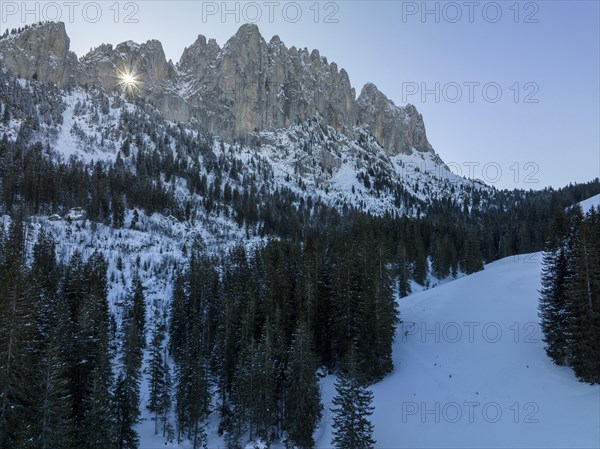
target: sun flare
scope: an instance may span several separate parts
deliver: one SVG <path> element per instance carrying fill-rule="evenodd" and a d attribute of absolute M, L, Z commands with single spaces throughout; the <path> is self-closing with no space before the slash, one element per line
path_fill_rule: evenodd
<path fill-rule="evenodd" d="M 130 74 L 125 74 L 122 79 L 123 83 L 127 85 L 130 85 L 135 83 L 135 78 Z"/>
<path fill-rule="evenodd" d="M 132 90 L 138 87 L 139 83 L 138 76 L 132 71 L 128 70 L 124 70 L 118 72 L 119 83 L 124 89 L 128 90 Z"/>

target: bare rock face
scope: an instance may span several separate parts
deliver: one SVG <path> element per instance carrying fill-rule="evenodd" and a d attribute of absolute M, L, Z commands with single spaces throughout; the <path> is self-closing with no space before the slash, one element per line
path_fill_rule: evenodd
<path fill-rule="evenodd" d="M 372 84 L 366 84 L 358 99 L 345 70 L 321 56 L 317 50 L 289 48 L 276 36 L 266 43 L 255 24 L 244 24 L 222 48 L 213 40 L 200 35 L 192 45 L 185 49 L 177 66 L 166 59 L 161 43 L 155 40 L 140 44 L 129 41 L 116 45 L 101 45 L 78 60 L 70 50 L 64 24 L 51 22 L 31 27 L 0 39 L 0 64 L 20 77 L 55 83 L 62 86 L 72 83 L 98 87 L 108 91 L 131 88 L 133 94 L 154 105 L 167 119 L 182 122 L 195 118 L 205 130 L 226 140 L 243 139 L 258 131 L 286 128 L 318 116 L 337 131 L 352 135 L 356 126 L 368 125 L 376 139 L 389 154 L 409 154 L 413 151 L 434 152 L 427 139 L 422 117 L 412 105 L 398 107 Z M 129 86 L 123 83 L 125 74 L 132 76 L 136 81 Z"/>
<path fill-rule="evenodd" d="M 167 63 L 161 43 L 154 39 L 143 44 L 139 44 L 129 41 L 119 44 L 113 49 L 112 45 L 103 45 L 95 49 L 80 59 L 80 66 L 79 81 L 101 85 L 105 90 L 112 90 L 120 85 L 125 74 L 130 74 L 136 81 L 136 88 L 143 92 L 158 90 L 162 89 L 163 83 L 175 80 L 175 70 L 173 66 Z"/>
<path fill-rule="evenodd" d="M 390 100 L 373 84 L 368 83 L 364 86 L 357 101 L 358 122 L 369 125 L 373 134 L 383 148 L 393 155 L 401 154 L 411 154 L 414 149 L 421 152 L 433 152 L 433 149 L 427 140 L 423 119 L 414 106 L 410 104 L 404 107 L 398 107 Z"/>
<path fill-rule="evenodd" d="M 336 64 L 329 64 L 315 51 L 309 55 L 308 50 L 288 49 L 277 36 L 266 42 L 255 25 L 245 24 L 220 50 L 214 41 L 207 42 L 201 35 L 194 45 L 185 50 L 178 67 L 189 82 L 194 83 L 197 89 L 189 98 L 193 114 L 211 132 L 227 138 L 242 138 L 253 131 L 288 127 L 298 121 L 304 121 L 317 113 L 325 117 L 333 127 L 339 130 L 353 124 L 355 91 L 351 86 L 346 71 L 338 71 Z"/>
<path fill-rule="evenodd" d="M 73 72 L 77 64 L 77 59 L 75 54 L 69 51 L 70 41 L 66 33 L 64 24 L 59 22 L 32 26 L 15 35 L 9 35 L 0 39 L 0 64 L 19 77 L 30 79 L 37 79 L 41 81 L 64 85 L 71 81 Z"/>
<path fill-rule="evenodd" d="M 207 41 L 206 36 L 199 35 L 196 41 L 189 47 L 185 48 L 180 60 L 179 65 L 183 72 L 195 79 L 203 79 L 207 74 L 209 70 L 209 65 L 215 61 L 221 49 L 214 38 Z"/>
<path fill-rule="evenodd" d="M 100 86 L 105 90 L 110 91 L 118 88 L 131 91 L 134 95 L 139 95 L 156 106 L 166 118 L 176 121 L 186 121 L 190 119 L 190 111 L 185 101 L 177 93 L 178 80 L 175 68 L 172 63 L 167 62 L 161 43 L 155 40 L 151 40 L 143 44 L 139 44 L 129 41 L 119 44 L 113 49 L 112 45 L 103 45 L 91 51 L 80 59 L 76 76 L 79 84 Z M 125 77 L 131 77 L 134 81 L 130 84 L 125 82 Z"/>

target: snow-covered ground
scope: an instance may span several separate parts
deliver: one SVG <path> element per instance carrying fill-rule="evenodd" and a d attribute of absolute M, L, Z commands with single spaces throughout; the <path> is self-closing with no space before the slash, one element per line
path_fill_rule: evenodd
<path fill-rule="evenodd" d="M 399 327 L 394 348 L 395 372 L 373 387 L 375 409 L 373 419 L 377 448 L 559 448 L 596 448 L 600 446 L 600 386 L 591 386 L 578 382 L 571 369 L 554 365 L 545 353 L 537 313 L 541 253 L 507 258 L 488 265 L 483 271 L 399 300 L 402 322 Z M 315 435 L 318 448 L 331 448 L 330 413 L 326 410 L 324 422 Z M 323 381 L 323 400 L 326 408 L 330 407 L 334 380 L 332 376 Z"/>
<path fill-rule="evenodd" d="M 235 161 L 241 163 L 241 179 L 255 173 L 254 167 L 261 161 L 269 170 L 256 178 L 253 182 L 258 191 L 264 187 L 269 191 L 284 187 L 313 202 L 317 200 L 336 208 L 353 207 L 378 215 L 393 213 L 415 216 L 420 214 L 420 207 L 412 201 L 410 205 L 401 204 L 405 194 L 422 202 L 450 198 L 458 204 L 469 203 L 473 191 L 492 191 L 490 186 L 454 174 L 435 153 L 414 151 L 410 154 L 389 155 L 379 144 L 367 128 L 358 126 L 344 134 L 329 126 L 321 116 L 316 116 L 306 122 L 283 129 L 253 133 L 248 143 L 231 145 L 214 138 L 212 153 L 218 158 L 222 156 L 230 164 Z M 196 123 L 178 124 L 166 121 L 149 105 L 145 108 L 130 102 L 126 95 L 113 92 L 107 94 L 98 90 L 76 87 L 68 91 L 57 90 L 54 94 L 52 107 L 61 109 L 60 119 L 41 122 L 32 139 L 52 148 L 65 161 L 73 157 L 86 163 L 102 161 L 106 162 L 115 161 L 119 153 L 129 167 L 135 167 L 133 159 L 138 151 L 153 152 L 167 135 L 174 160 L 186 160 L 186 164 L 195 163 L 203 174 L 209 162 L 205 154 L 198 156 L 199 129 Z M 6 135 L 13 142 L 19 134 L 23 121 L 12 119 L 7 123 L 0 123 L 0 136 Z M 40 83 L 19 79 L 20 95 L 39 95 Z M 235 187 L 240 185 L 240 177 L 228 178 L 228 170 L 223 170 L 223 181 Z M 125 142 L 129 145 L 131 156 L 119 152 Z M 152 125 L 152 136 L 140 125 L 142 121 Z M 207 173 L 209 182 L 214 179 Z"/>
<path fill-rule="evenodd" d="M 594 207 L 599 210 L 600 206 L 600 194 L 598 194 L 579 203 L 578 203 L 582 209 L 584 213 L 588 212 L 592 207 Z"/>

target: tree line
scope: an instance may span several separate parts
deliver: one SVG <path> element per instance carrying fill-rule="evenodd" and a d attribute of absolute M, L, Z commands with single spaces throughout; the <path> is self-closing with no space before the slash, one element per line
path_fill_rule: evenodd
<path fill-rule="evenodd" d="M 316 235 L 308 237 L 305 245 L 285 240 L 272 240 L 250 253 L 242 246 L 235 247 L 219 264 L 201 252 L 201 243 L 194 244 L 188 269 L 175 278 L 169 325 L 169 349 L 175 363 L 177 428 L 179 434 L 194 441 L 204 438 L 198 425 L 208 417 L 212 386 L 218 392 L 222 431 L 226 434 L 229 447 L 241 447 L 243 436 L 268 442 L 284 438 L 297 447 L 313 447 L 312 435 L 321 417 L 320 396 L 316 371 L 319 366 L 333 373 L 344 366 L 351 353 L 354 363 L 353 379 L 361 386 L 381 379 L 392 370 L 391 347 L 399 317 L 393 295 L 392 270 L 381 247 L 359 236 L 346 233 L 323 239 Z"/>
<path fill-rule="evenodd" d="M 349 246 L 334 240 L 313 243 L 305 248 L 293 242 L 273 240 L 249 254 L 242 245 L 220 260 L 206 253 L 200 240 L 192 246 L 189 264 L 175 278 L 169 314 L 162 316 L 156 308 L 152 318 L 147 316 L 145 294 L 140 278 L 135 275 L 129 292 L 119 309 L 122 319 L 117 323 L 117 310 L 110 310 L 107 299 L 107 263 L 98 252 L 86 258 L 76 252 L 64 263 L 57 262 L 55 243 L 42 232 L 34 243 L 31 264 L 27 263 L 26 225 L 16 214 L 6 234 L 0 232 L 0 447 L 134 449 L 140 444 L 136 429 L 144 406 L 154 415 L 155 431 L 169 438 L 192 441 L 196 449 L 206 444 L 205 425 L 210 413 L 217 413 L 229 448 L 243 447 L 244 439 L 283 440 L 291 447 L 311 448 L 314 444 L 312 435 L 322 416 L 318 368 L 346 373 L 339 388 L 340 438 L 356 426 L 342 426 L 348 416 L 370 415 L 366 385 L 383 377 L 392 369 L 391 346 L 398 315 L 392 293 L 390 268 L 384 265 L 379 248 L 358 240 Z M 141 377 L 148 376 L 147 401 L 142 404 Z M 361 253 L 366 258 L 354 263 L 353 254 Z M 141 371 L 145 353 L 147 370 Z M 376 263 L 365 263 L 370 256 Z"/>
<path fill-rule="evenodd" d="M 543 258 L 542 285 L 539 304 L 541 323 L 548 356 L 558 365 L 572 367 L 579 380 L 593 384 L 600 384 L 600 220 L 599 211 L 594 208 L 584 214 L 577 205 L 572 211 L 559 214 L 554 221 L 552 234 L 548 241 Z"/>

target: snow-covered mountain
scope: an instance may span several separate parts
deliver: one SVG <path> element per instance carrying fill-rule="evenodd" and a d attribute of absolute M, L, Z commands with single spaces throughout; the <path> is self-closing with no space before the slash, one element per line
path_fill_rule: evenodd
<path fill-rule="evenodd" d="M 258 130 L 285 128 L 319 114 L 336 130 L 351 134 L 356 125 L 369 125 L 381 145 L 391 154 L 434 151 L 427 140 L 422 117 L 413 106 L 397 107 L 372 84 L 367 84 L 357 98 L 346 71 L 329 62 L 315 50 L 288 48 L 276 35 L 267 43 L 255 25 L 245 23 L 221 49 L 214 40 L 208 40 L 202 35 L 184 51 L 178 64 L 167 61 L 160 42 L 153 40 L 140 44 L 128 41 L 116 46 L 101 45 L 79 59 L 69 50 L 70 41 L 63 23 L 48 22 L 29 27 L 19 33 L 7 35 L 0 41 L 0 59 L 4 67 L 19 77 L 55 83 L 62 87 L 78 85 L 99 86 L 107 93 L 130 83 L 137 95 L 154 104 L 168 120 L 185 122 L 194 117 L 204 130 L 227 139 L 245 139 L 248 133 Z"/>
<path fill-rule="evenodd" d="M 338 319 L 353 322 L 353 312 L 374 318 L 364 337 L 389 324 L 378 340 L 387 342 L 388 361 L 395 322 L 394 297 L 402 314 L 393 348 L 394 372 L 371 387 L 375 395 L 375 437 L 379 447 L 573 447 L 592 447 L 598 440 L 598 388 L 578 383 L 570 369 L 554 366 L 544 352 L 537 316 L 540 253 L 500 260 L 471 276 L 486 263 L 508 254 L 542 250 L 554 213 L 599 190 L 593 184 L 556 191 L 499 191 L 480 182 L 454 175 L 427 140 L 423 118 L 413 105 L 397 106 L 369 82 L 357 96 L 346 72 L 314 50 L 287 48 L 276 35 L 268 43 L 254 25 L 245 25 L 222 47 L 200 35 L 176 63 L 166 60 L 160 41 L 99 46 L 80 58 L 69 50 L 70 42 L 63 23 L 43 23 L 0 36 L 0 245 L 16 219 L 23 219 L 25 266 L 32 261 L 34 243 L 43 233 L 55 243 L 58 266 L 67 266 L 75 253 L 86 259 L 96 252 L 106 260 L 106 300 L 117 347 L 134 278 L 140 277 L 148 316 L 170 317 L 176 286 L 198 250 L 215 269 L 215 279 L 241 263 L 232 247 L 246 248 L 250 259 L 274 242 L 295 246 L 266 261 L 284 270 L 257 287 L 256 310 L 280 313 L 263 296 L 267 283 L 280 301 L 279 282 L 289 287 L 292 308 L 306 295 L 306 308 L 315 307 L 315 334 Z M 225 447 L 228 407 L 236 405 L 215 379 L 210 384 L 210 410 L 201 419 L 210 447 Z M 322 358 L 324 416 L 315 436 L 317 447 L 331 447 L 331 403 L 334 377 L 345 355 L 343 347 L 333 360 Z M 149 381 L 144 373 L 141 390 L 141 420 L 136 427 L 144 449 L 166 446 L 146 408 Z M 245 302 L 227 289 L 239 278 L 222 276 L 215 299 Z M 337 317 L 337 309 L 320 306 L 343 299 L 347 317 Z M 232 368 L 245 363 L 236 348 L 231 358 Z M 585 211 L 598 202 L 598 196 L 580 204 Z M 258 318 L 253 332 L 263 340 L 262 323 Z M 170 369 L 177 363 L 170 352 L 163 362 Z M 280 445 L 284 436 L 279 429 L 271 447 Z M 165 420 L 175 422 L 174 411 L 167 406 Z M 251 429 L 239 442 L 253 440 Z M 381 380 L 393 367 L 388 369 L 370 381 Z M 401 299 L 404 294 L 439 286 Z M 231 312 L 242 321 L 248 316 Z"/>
<path fill-rule="evenodd" d="M 455 175 L 429 146 L 426 151 L 391 151 L 382 145 L 367 124 L 355 125 L 350 132 L 339 131 L 318 111 L 312 118 L 285 128 L 259 130 L 247 133 L 241 142 L 207 134 L 201 122 L 193 118 L 186 123 L 169 121 L 153 106 L 118 90 L 107 91 L 78 85 L 62 88 L 34 80 L 16 79 L 6 71 L 2 76 L 6 81 L 0 88 L 4 94 L 7 110 L 10 104 L 11 121 L 0 123 L 0 135 L 6 134 L 9 140 L 15 141 L 34 110 L 41 117 L 37 123 L 31 123 L 31 142 L 38 141 L 66 160 L 73 157 L 84 162 L 99 161 L 113 162 L 119 157 L 131 166 L 138 151 L 147 153 L 159 150 L 163 156 L 165 135 L 170 141 L 169 147 L 175 162 L 196 165 L 200 172 L 206 172 L 210 162 L 224 158 L 231 164 L 239 164 L 246 176 L 258 165 L 263 165 L 269 173 L 254 185 L 259 191 L 264 183 L 270 192 L 278 188 L 288 188 L 306 198 L 311 198 L 340 209 L 351 207 L 379 215 L 387 213 L 415 216 L 420 213 L 419 203 L 444 198 L 460 204 L 469 199 L 474 191 L 493 191 L 484 184 Z M 380 124 L 385 141 L 389 140 L 400 146 L 407 145 L 395 128 Z M 388 110 L 393 112 L 394 120 L 403 121 L 402 110 L 388 103 Z M 228 180 L 234 185 L 243 183 L 243 177 Z M 132 129 L 131 121 L 139 125 L 139 129 Z M 383 100 L 378 92 L 375 103 Z M 123 144 L 132 149 L 124 152 Z M 374 87 L 370 86 L 364 89 L 372 92 Z M 183 186 L 182 195 L 188 194 Z M 227 178 L 230 173 L 220 173 Z"/>

